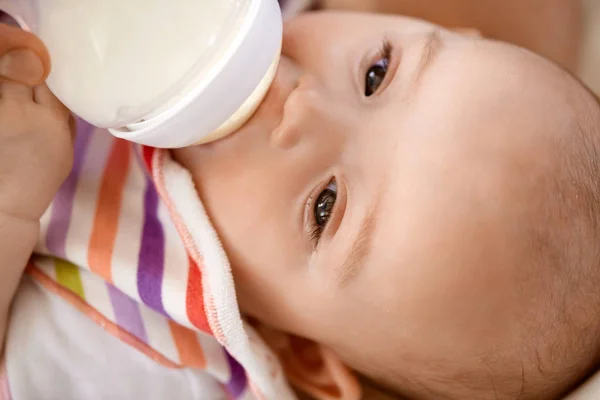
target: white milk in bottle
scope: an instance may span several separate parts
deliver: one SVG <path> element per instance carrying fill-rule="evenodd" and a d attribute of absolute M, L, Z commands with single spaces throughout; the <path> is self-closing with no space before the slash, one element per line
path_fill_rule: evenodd
<path fill-rule="evenodd" d="M 262 99 L 272 81 L 279 57 L 281 38 L 281 19 L 277 0 L 0 0 L 0 8 L 15 17 L 23 26 L 38 35 L 48 48 L 53 63 L 47 85 L 64 104 L 85 120 L 96 126 L 107 128 L 117 136 L 140 143 L 160 147 L 180 147 L 217 139 L 231 132 L 249 118 Z"/>

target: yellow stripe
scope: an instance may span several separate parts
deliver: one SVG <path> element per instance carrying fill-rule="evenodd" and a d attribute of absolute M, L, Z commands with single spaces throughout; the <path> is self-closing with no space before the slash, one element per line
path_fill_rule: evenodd
<path fill-rule="evenodd" d="M 76 294 L 83 299 L 85 298 L 84 291 L 79 270 L 79 268 L 72 264 L 60 259 L 56 259 L 55 264 L 56 278 L 58 283 L 64 286 Z"/>

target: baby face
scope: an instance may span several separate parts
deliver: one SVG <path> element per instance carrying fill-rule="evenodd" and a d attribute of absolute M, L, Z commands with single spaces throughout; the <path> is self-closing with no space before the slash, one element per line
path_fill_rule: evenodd
<path fill-rule="evenodd" d="M 475 369 L 494 348 L 511 346 L 522 337 L 521 325 L 514 322 L 541 307 L 533 296 L 523 295 L 545 284 L 527 278 L 536 272 L 526 256 L 524 233 L 539 213 L 539 178 L 555 167 L 547 134 L 550 127 L 567 125 L 570 117 L 561 111 L 574 84 L 540 59 L 511 47 L 455 34 L 424 22 L 406 18 L 338 13 L 307 14 L 284 26 L 283 57 L 275 82 L 255 116 L 237 132 L 216 143 L 174 151 L 176 159 L 192 172 L 200 194 L 231 261 L 242 312 L 280 329 L 333 347 L 350 365 L 363 370 L 392 365 L 409 376 L 420 371 L 413 363 L 416 359 L 442 363 L 460 359 Z M 523 282 L 533 281 L 525 291 Z"/>

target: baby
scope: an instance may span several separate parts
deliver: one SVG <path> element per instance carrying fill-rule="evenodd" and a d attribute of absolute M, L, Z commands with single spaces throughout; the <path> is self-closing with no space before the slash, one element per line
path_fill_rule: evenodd
<path fill-rule="evenodd" d="M 596 306 L 587 289 L 595 286 L 597 235 L 595 231 L 598 172 L 595 156 L 598 137 L 598 106 L 590 95 L 556 67 L 517 48 L 451 34 L 421 22 L 398 18 L 333 14 L 301 17 L 287 26 L 284 48 L 285 59 L 273 89 L 255 118 L 236 134 L 210 146 L 176 150 L 175 157 L 194 174 L 197 186 L 235 269 L 238 298 L 245 313 L 273 326 L 330 346 L 352 367 L 402 388 L 405 395 L 451 396 L 474 399 L 479 389 L 554 397 L 567 381 L 577 380 L 597 357 L 587 346 L 598 341 L 598 325 L 581 308 Z M 574 349 L 565 339 L 576 338 Z M 470 385 L 473 392 L 459 393 Z"/>
<path fill-rule="evenodd" d="M 349 366 L 405 398 L 468 399 L 556 398 L 567 394 L 593 371 L 600 357 L 600 320 L 595 316 L 600 305 L 600 209 L 600 108 L 596 99 L 573 78 L 548 61 L 516 47 L 451 32 L 419 20 L 397 17 L 341 13 L 315 13 L 296 18 L 285 27 L 282 62 L 273 86 L 257 113 L 240 131 L 216 143 L 172 151 L 172 158 L 189 171 L 231 264 L 237 298 L 242 313 L 273 330 L 303 338 L 306 348 L 319 342 Z M 0 253 L 3 257 L 1 301 L 2 321 L 8 321 L 8 306 L 38 235 L 38 221 L 67 174 L 72 155 L 68 113 L 43 85 L 31 89 L 6 81 L 0 85 Z M 33 72 L 43 69 L 33 58 L 22 61 Z"/>
<path fill-rule="evenodd" d="M 233 265 L 238 297 L 244 313 L 276 328 L 325 344 L 356 370 L 381 380 L 409 398 L 552 398 L 562 394 L 587 374 L 599 359 L 600 323 L 592 316 L 600 304 L 598 254 L 600 112 L 596 100 L 573 79 L 553 65 L 522 50 L 505 45 L 453 34 L 423 22 L 393 17 L 315 13 L 288 24 L 284 40 L 284 61 L 272 91 L 255 117 L 235 135 L 213 145 L 179 150 L 173 154 L 191 173 Z"/>

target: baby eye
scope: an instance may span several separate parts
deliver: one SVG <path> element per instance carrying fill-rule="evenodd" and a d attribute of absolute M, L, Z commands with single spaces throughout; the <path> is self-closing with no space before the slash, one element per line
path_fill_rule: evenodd
<path fill-rule="evenodd" d="M 332 179 L 328 185 L 318 196 L 314 205 L 314 226 L 312 232 L 312 239 L 317 243 L 318 243 L 329 221 L 337 199 L 337 183 L 335 179 Z"/>
<path fill-rule="evenodd" d="M 376 93 L 379 88 L 383 82 L 388 71 L 389 59 L 385 58 L 379 61 L 369 68 L 366 74 L 365 83 L 365 96 L 369 97 Z"/>
<path fill-rule="evenodd" d="M 383 42 L 377 58 L 379 61 L 370 66 L 366 73 L 365 80 L 365 96 L 369 97 L 376 93 L 382 84 L 383 84 L 388 71 L 393 52 L 393 48 L 392 44 L 393 43 L 386 39 Z"/>

